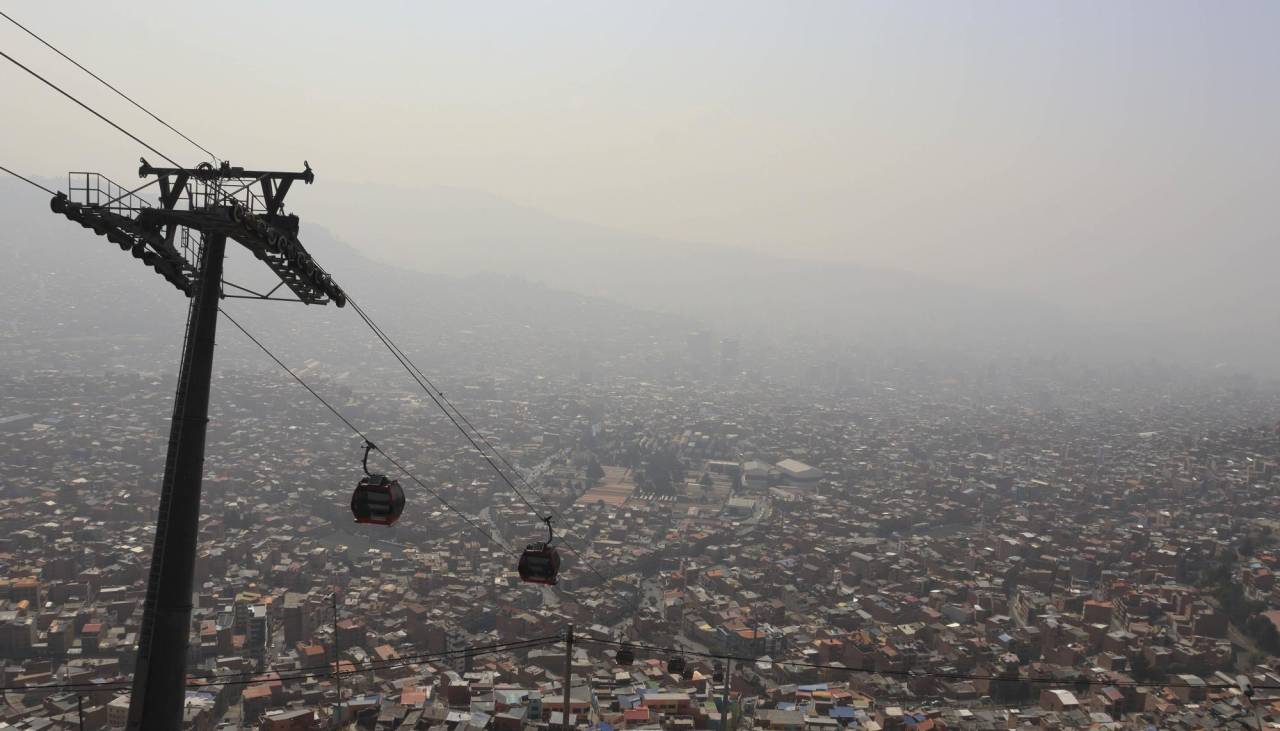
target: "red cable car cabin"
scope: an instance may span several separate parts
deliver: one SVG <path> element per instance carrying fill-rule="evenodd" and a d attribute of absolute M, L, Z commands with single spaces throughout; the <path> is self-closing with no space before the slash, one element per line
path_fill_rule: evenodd
<path fill-rule="evenodd" d="M 363 478 L 353 492 L 351 499 L 351 509 L 356 523 L 384 525 L 392 525 L 399 519 L 405 505 L 405 495 L 398 482 L 383 475 L 372 474 Z"/>
<path fill-rule="evenodd" d="M 615 660 L 617 664 L 624 666 L 629 666 L 633 664 L 635 660 L 635 655 L 634 651 L 630 645 L 626 643 L 622 643 L 615 655 Z"/>
<path fill-rule="evenodd" d="M 557 549 L 548 543 L 532 543 L 527 545 L 520 558 L 518 566 L 518 570 L 521 580 L 528 583 L 555 585 L 561 560 Z"/>

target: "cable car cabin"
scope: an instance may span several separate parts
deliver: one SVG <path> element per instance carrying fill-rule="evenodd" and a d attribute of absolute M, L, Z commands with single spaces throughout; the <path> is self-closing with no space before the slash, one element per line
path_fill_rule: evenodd
<path fill-rule="evenodd" d="M 374 474 L 363 478 L 353 492 L 351 499 L 351 509 L 356 523 L 383 525 L 388 526 L 394 524 L 400 516 L 405 505 L 405 495 L 398 482 L 383 475 Z"/>
<path fill-rule="evenodd" d="M 686 667 L 685 658 L 677 655 L 669 658 L 667 662 L 667 672 L 673 675 L 683 675 Z"/>
<path fill-rule="evenodd" d="M 615 655 L 615 660 L 618 665 L 625 666 L 629 666 L 633 664 L 635 660 L 635 655 L 634 651 L 629 644 L 623 643 L 617 651 Z"/>
<path fill-rule="evenodd" d="M 554 585 L 558 582 L 557 576 L 561 560 L 557 549 L 545 543 L 533 543 L 527 545 L 520 558 L 518 566 L 518 570 L 521 580 L 527 583 Z"/>

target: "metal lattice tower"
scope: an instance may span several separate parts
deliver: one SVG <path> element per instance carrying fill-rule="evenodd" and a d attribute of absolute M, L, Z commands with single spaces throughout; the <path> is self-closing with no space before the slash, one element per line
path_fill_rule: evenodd
<path fill-rule="evenodd" d="M 218 304 L 222 297 L 300 301 L 306 304 L 346 304 L 346 295 L 298 242 L 298 217 L 284 213 L 283 201 L 294 181 L 313 182 L 314 175 L 308 164 L 302 172 L 251 171 L 224 162 L 218 167 L 205 163 L 193 168 L 154 168 L 143 159 L 138 174 L 159 184 L 159 206 L 119 186 L 98 173 L 70 173 L 68 195 L 58 193 L 51 201 L 52 210 L 108 239 L 144 262 L 191 299 L 177 386 L 129 712 L 128 729 L 176 729 L 182 726 L 205 441 Z M 276 273 L 281 283 L 262 294 L 226 283 L 244 294 L 226 294 L 222 274 L 227 239 L 237 241 Z M 273 296 L 283 286 L 297 299 Z"/>

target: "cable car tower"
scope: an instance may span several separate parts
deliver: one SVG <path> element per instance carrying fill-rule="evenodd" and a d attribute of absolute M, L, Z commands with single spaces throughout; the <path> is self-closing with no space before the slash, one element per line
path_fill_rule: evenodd
<path fill-rule="evenodd" d="M 346 295 L 298 242 L 298 217 L 284 213 L 283 201 L 294 181 L 312 184 L 315 176 L 307 163 L 303 172 L 270 172 L 206 163 L 191 169 L 153 167 L 143 159 L 138 174 L 153 181 L 130 192 L 98 173 L 69 173 L 69 195 L 58 193 L 51 201 L 52 210 L 106 238 L 142 261 L 191 299 L 178 379 L 127 725 L 128 729 L 176 729 L 182 726 L 208 405 L 219 300 L 223 297 L 296 301 L 308 304 L 346 305 Z M 238 242 L 275 272 L 281 282 L 264 294 L 223 281 L 223 262 L 227 239 Z M 158 182 L 159 206 L 136 195 L 138 191 Z M 275 296 L 284 286 L 294 297 Z"/>

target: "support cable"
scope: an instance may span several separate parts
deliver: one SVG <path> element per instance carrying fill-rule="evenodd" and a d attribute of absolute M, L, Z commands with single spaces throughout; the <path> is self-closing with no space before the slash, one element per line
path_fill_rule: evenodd
<path fill-rule="evenodd" d="M 258 339 L 220 306 L 219 311 L 230 322 L 324 406 L 349 429 L 366 442 L 372 443 L 368 436 L 285 364 Z M 505 552 L 514 555 L 511 549 L 505 545 L 484 528 L 451 503 L 436 490 L 427 485 L 402 464 L 378 446 L 373 448 L 418 485 L 434 497 L 449 510 L 459 516 L 472 528 L 483 535 Z"/>
<path fill-rule="evenodd" d="M 1 170 L 16 178 L 29 184 L 51 195 L 56 195 L 56 193 L 43 185 L 15 172 L 7 167 L 0 166 L 0 170 Z"/>
<path fill-rule="evenodd" d="M 459 422 L 459 416 L 504 464 L 510 469 L 536 494 L 531 485 L 510 463 L 474 425 L 454 406 L 453 410 L 457 414 L 451 413 L 445 402 L 452 406 L 452 402 L 447 402 L 442 392 L 437 389 L 426 379 L 425 374 L 408 360 L 407 357 L 381 329 L 354 301 L 349 299 L 364 321 L 400 363 L 405 370 L 414 378 L 437 406 L 463 435 L 514 493 L 515 492 L 541 522 L 547 522 L 547 518 L 524 494 L 480 445 L 468 430 Z M 152 152 L 158 155 L 177 167 L 181 167 L 177 162 L 100 113 L 36 72 L 1 50 L 0 55 L 88 111 Z M 594 573 L 603 581 L 608 581 L 605 576 L 586 560 L 585 556 L 575 547 L 562 537 L 561 539 L 570 550 Z M 428 488 L 419 480 L 388 455 L 384 455 L 417 483 L 440 498 L 438 494 Z M 16 25 L 22 26 L 5 14 L 5 17 Z M 359 434 L 360 432 L 347 421 L 347 425 Z M 545 503 L 549 503 L 546 498 L 538 494 L 539 498 Z M 468 520 L 473 526 L 478 528 L 474 522 Z M 462 516 L 462 512 L 454 510 Z M 87 73 L 92 73 L 85 69 Z"/>
<path fill-rule="evenodd" d="M 495 456 L 509 470 L 562 522 L 567 522 L 564 517 L 545 496 L 541 494 L 515 466 L 497 449 L 483 432 L 473 424 L 459 408 L 446 396 L 390 337 L 357 303 L 352 302 L 353 308 L 380 338 L 385 337 L 384 343 L 388 345 L 398 357 L 403 359 L 402 364 L 413 370 L 420 378 L 419 384 L 425 389 L 435 393 Z"/>
<path fill-rule="evenodd" d="M 1172 688 L 1197 687 L 1212 689 L 1230 689 L 1238 686 L 1223 684 L 1209 684 L 1194 686 L 1189 684 L 1131 681 L 1108 681 L 1084 679 L 1063 680 L 1051 678 L 1011 677 L 962 673 L 947 673 L 923 670 L 880 670 L 829 664 L 770 660 L 771 664 L 811 669 L 905 677 L 928 677 L 938 679 L 968 681 L 993 681 L 1026 682 L 1036 684 L 1065 684 L 1095 686 Z M 428 393 L 442 411 L 503 479 L 525 502 L 539 518 L 544 518 L 529 502 L 437 398 L 445 397 L 383 332 L 353 300 L 349 300 L 365 322 L 384 344 Z M 223 309 L 219 308 L 220 312 L 237 328 L 352 431 L 367 442 L 365 434 L 301 378 L 290 369 L 259 340 L 250 333 Z M 700 652 L 681 648 L 671 648 L 582 637 L 577 640 L 585 643 L 620 647 L 626 645 L 634 649 L 673 654 L 690 655 L 719 660 L 730 660 L 753 663 L 760 658 Z M 377 446 L 373 447 L 405 474 L 435 497 L 447 508 L 461 517 L 471 526 L 505 551 L 510 551 L 491 534 L 421 481 L 401 464 Z M 110 684 L 81 683 L 75 684 L 19 686 L 1 686 L 0 692 L 52 690 L 103 690 L 116 688 Z M 217 681 L 212 679 L 225 676 L 200 677 L 201 683 L 189 683 L 188 687 L 201 687 L 205 685 L 238 685 L 266 681 L 260 680 L 238 681 Z M 502 649 L 524 649 L 561 640 L 558 636 L 502 645 Z M 51 195 L 53 191 L 1 165 L 1 170 Z M 452 653 L 462 653 L 477 656 L 499 651 L 470 648 Z M 450 653 L 394 659 L 398 663 L 409 663 Z M 352 671 L 332 671 L 329 675 L 352 674 L 378 668 L 364 668 Z M 1254 685 L 1258 690 L 1280 690 L 1280 685 Z M 283 679 L 293 679 L 312 676 L 318 673 L 305 672 L 301 675 Z M 480 434 L 480 438 L 493 449 L 492 444 Z M 459 411 L 458 416 L 475 428 Z M 590 569 L 604 579 L 594 567 Z M 129 684 L 116 684 L 122 689 Z M 13 60 L 1 51 L 0 55 Z M 305 669 L 294 669 L 299 673 Z M 501 454 L 494 450 L 501 460 Z M 510 463 L 503 460 L 510 468 Z"/>
<path fill-rule="evenodd" d="M 492 443 L 426 376 L 354 300 L 348 299 L 364 322 L 507 485 L 511 488 L 540 520 L 547 520 L 477 442 L 476 437 L 553 512 L 558 512 L 502 454 Z M 771 664 L 801 668 L 904 677 L 928 677 L 938 679 L 968 681 L 999 681 L 1092 686 L 1233 689 L 1235 684 L 1204 684 L 1194 686 L 1184 683 L 1041 678 L 951 673 L 923 670 L 882 670 L 805 662 L 768 660 Z M 363 663 L 355 670 L 341 671 L 338 663 L 321 673 L 302 668 L 284 671 L 300 674 L 290 676 L 279 675 L 274 679 L 287 680 L 315 677 L 352 675 L 378 669 L 393 668 L 426 660 L 457 655 L 481 656 L 516 649 L 527 649 L 561 641 L 559 635 L 530 640 Z M 1 10 L 0 15 L 164 126 L 217 161 L 217 156 Z M 179 163 L 0 49 L 1 56 L 142 146 L 178 168 Z M 219 311 L 236 327 L 353 432 L 367 441 L 365 434 L 279 359 L 220 306 Z M 711 659 L 755 663 L 756 658 L 580 637 L 580 642 L 673 654 L 692 655 Z M 509 548 L 376 445 L 375 450 L 472 527 L 506 552 Z M 132 683 L 71 683 L 52 685 L 0 685 L 0 693 L 13 691 L 98 690 L 128 689 Z M 220 680 L 227 677 L 248 675 L 241 673 L 200 677 L 186 686 L 198 688 L 210 685 L 249 685 L 270 680 L 259 673 L 252 679 Z M 1 165 L 1 170 L 51 195 L 54 191 Z M 577 550 L 569 546 L 598 577 L 607 581 Z M 1254 685 L 1257 690 L 1280 690 L 1280 685 Z"/>
<path fill-rule="evenodd" d="M 150 151 L 166 160 L 176 167 L 182 167 L 179 163 L 150 145 L 88 105 L 3 51 L 0 51 L 1 56 L 58 92 Z"/>
<path fill-rule="evenodd" d="M 422 377 L 415 373 L 407 358 L 385 333 L 364 311 L 355 300 L 348 296 L 348 302 L 371 330 L 400 364 L 418 384 L 452 424 L 510 488 L 514 491 L 541 522 L 546 522 L 547 518 L 515 485 L 513 481 L 500 469 L 486 450 L 482 448 L 470 431 L 464 427 L 457 417 L 444 405 L 441 393 Z"/>
<path fill-rule="evenodd" d="M 194 146 L 207 154 L 216 162 L 220 162 L 219 157 L 162 119 L 145 107 L 59 49 L 0 9 L 0 15 L 57 54 L 74 65 L 143 112 Z"/>
<path fill-rule="evenodd" d="M 476 436 L 545 503 L 549 502 L 511 465 L 482 433 L 445 396 L 408 357 L 354 299 L 348 296 L 348 302 L 375 335 L 425 393 L 501 479 L 525 504 L 541 522 L 547 522 L 552 514 L 544 515 L 524 494 L 477 441 Z M 561 540 L 579 559 L 584 565 L 602 581 L 607 582 L 607 578 L 588 561 L 583 553 L 561 536 Z M 462 421 L 470 427 L 471 431 L 464 427 Z"/>
<path fill-rule="evenodd" d="M 353 301 L 349 300 L 365 322 L 399 362 L 402 366 L 419 384 L 441 410 L 513 492 L 515 492 L 541 522 L 547 522 L 547 518 L 524 494 L 480 445 L 468 430 L 463 426 L 458 417 L 467 422 L 476 433 L 510 469 L 515 470 L 510 464 L 483 434 L 476 430 L 473 424 L 459 411 L 456 416 L 452 413 L 443 400 L 443 394 L 425 379 L 425 375 L 411 363 L 403 353 L 376 323 Z M 0 51 L 0 55 L 102 120 L 144 147 L 177 167 L 181 167 L 177 162 L 105 116 L 3 51 Z M 388 455 L 383 454 L 394 464 L 409 476 L 413 481 L 429 491 L 454 511 L 465 518 L 462 512 L 451 506 L 437 493 L 423 483 L 419 479 Z M 562 537 L 562 541 L 581 560 L 583 564 L 603 581 L 609 580 L 591 564 L 579 550 Z M 490 537 L 495 542 L 499 542 L 467 517 L 468 523 Z M 344 422 L 355 432 L 362 435 L 355 427 L 343 418 Z M 530 483 L 516 471 L 517 474 L 528 487 Z M 544 503 L 549 502 L 540 495 Z M 337 414 L 336 410 L 329 408 Z"/>

